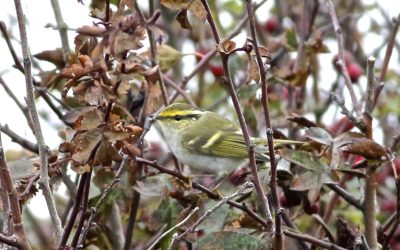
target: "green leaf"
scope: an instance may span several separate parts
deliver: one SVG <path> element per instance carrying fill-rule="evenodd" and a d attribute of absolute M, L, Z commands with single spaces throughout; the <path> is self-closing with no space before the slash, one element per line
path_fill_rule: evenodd
<path fill-rule="evenodd" d="M 241 99 L 245 99 L 247 98 L 254 97 L 257 91 L 260 89 L 261 85 L 262 84 L 252 84 L 248 85 L 243 85 L 243 86 L 239 88 L 238 93 L 238 97 Z"/>
<path fill-rule="evenodd" d="M 215 232 L 217 233 L 210 234 L 206 236 L 200 241 L 198 245 L 198 249 L 202 250 L 223 249 L 229 249 L 233 250 L 246 249 L 258 250 L 271 249 L 272 247 L 270 242 L 264 239 L 259 239 L 253 236 L 239 233 L 235 232 Z"/>
<path fill-rule="evenodd" d="M 306 137 L 316 142 L 326 145 L 330 146 L 333 140 L 332 136 L 325 130 L 321 128 L 317 127 L 311 127 L 305 131 L 305 137 Z"/>
<path fill-rule="evenodd" d="M 328 169 L 328 165 L 321 161 L 323 160 L 319 157 L 315 156 L 310 153 L 304 151 L 287 149 L 283 149 L 279 151 L 282 158 L 286 160 L 296 164 L 306 169 L 311 171 L 318 172 L 327 171 Z"/>
<path fill-rule="evenodd" d="M 159 64 L 162 71 L 166 71 L 173 67 L 173 65 L 177 63 L 184 55 L 179 51 L 170 46 L 163 44 L 165 45 L 162 45 L 157 48 Z"/>
<path fill-rule="evenodd" d="M 331 182 L 326 172 L 307 172 L 294 178 L 294 180 L 292 181 L 290 189 L 296 191 L 304 191 L 312 189 L 320 189 L 320 188 L 324 183 L 328 183 Z"/>
<path fill-rule="evenodd" d="M 286 47 L 291 51 L 296 51 L 298 46 L 298 44 L 295 32 L 293 31 L 295 30 L 286 30 L 284 35 L 284 40 L 283 42 Z"/>

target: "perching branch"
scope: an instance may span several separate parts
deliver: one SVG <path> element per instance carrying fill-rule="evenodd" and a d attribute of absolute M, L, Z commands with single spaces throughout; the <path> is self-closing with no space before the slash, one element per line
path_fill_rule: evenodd
<path fill-rule="evenodd" d="M 254 145 L 250 142 L 250 138 L 249 133 L 245 119 L 242 112 L 231 76 L 229 67 L 228 65 L 229 55 L 223 52 L 219 52 L 221 57 L 225 76 L 226 84 L 229 90 L 230 95 L 238 118 L 245 142 L 247 147 L 251 170 L 256 191 L 260 200 L 264 215 L 266 216 L 267 224 L 269 225 L 267 229 L 269 231 L 273 231 L 273 222 L 271 213 L 269 209 L 268 201 L 265 195 L 259 179 L 255 158 Z M 207 20 L 211 28 L 216 43 L 218 46 L 221 42 L 221 40 L 208 4 L 207 0 L 201 0 L 202 3 L 207 13 Z"/>
<path fill-rule="evenodd" d="M 40 175 L 39 185 L 43 192 L 52 222 L 52 228 L 55 235 L 55 239 L 56 243 L 60 243 L 63 232 L 60 218 L 56 209 L 55 203 L 49 183 L 50 179 L 48 173 L 48 163 L 47 159 L 48 155 L 48 149 L 45 143 L 37 111 L 35 102 L 33 80 L 32 81 L 31 62 L 28 44 L 24 15 L 20 0 L 14 0 L 18 22 L 19 32 L 20 30 L 21 45 L 24 62 L 24 70 L 26 83 L 27 103 L 29 112 L 32 122 L 36 139 L 38 144 L 40 160 L 41 160 Z"/>
<path fill-rule="evenodd" d="M 281 216 L 277 212 L 280 208 L 277 191 L 277 165 L 273 141 L 273 133 L 270 116 L 269 106 L 268 99 L 267 82 L 266 77 L 268 68 L 265 67 L 260 53 L 257 38 L 255 26 L 255 18 L 254 20 L 252 5 L 251 0 L 246 0 L 247 12 L 249 19 L 250 28 L 251 36 L 251 41 L 253 45 L 253 49 L 255 53 L 261 79 L 261 87 L 262 93 L 261 100 L 263 108 L 264 114 L 265 123 L 267 131 L 268 150 L 271 168 L 271 178 L 269 184 L 271 190 L 272 200 L 272 204 L 275 210 L 275 228 L 274 245 L 274 249 L 279 250 L 283 248 L 283 236 L 281 227 L 282 223 Z"/>

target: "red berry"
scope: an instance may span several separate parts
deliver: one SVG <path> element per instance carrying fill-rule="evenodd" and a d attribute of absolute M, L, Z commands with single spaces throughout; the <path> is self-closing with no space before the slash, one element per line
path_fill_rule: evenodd
<path fill-rule="evenodd" d="M 347 64 L 347 68 L 351 81 L 353 82 L 357 82 L 360 76 L 362 75 L 363 71 L 361 67 L 357 64 L 356 63 L 352 63 L 348 65 Z"/>
<path fill-rule="evenodd" d="M 268 19 L 264 25 L 264 29 L 266 32 L 273 33 L 277 32 L 279 29 L 279 21 L 277 17 L 273 16 Z"/>
<path fill-rule="evenodd" d="M 210 65 L 210 69 L 213 75 L 218 78 L 218 77 L 222 77 L 224 74 L 224 70 L 222 66 L 223 65 Z"/>
<path fill-rule="evenodd" d="M 391 213 L 395 211 L 396 209 L 396 202 L 394 200 L 390 200 L 386 199 L 380 202 L 382 211 Z"/>
<path fill-rule="evenodd" d="M 285 195 L 283 194 L 285 193 L 282 193 L 279 198 L 279 200 L 280 206 L 285 207 L 289 207 L 288 201 Z"/>
<path fill-rule="evenodd" d="M 350 52 L 346 51 L 344 53 L 344 65 L 347 66 L 354 62 L 354 58 L 352 54 Z M 335 54 L 332 60 L 332 63 L 336 70 L 339 70 L 339 65 L 338 67 L 337 63 L 339 59 L 339 55 L 337 54 Z"/>
<path fill-rule="evenodd" d="M 397 175 L 400 175 L 400 157 L 396 157 L 393 161 L 393 163 L 394 163 Z"/>
<path fill-rule="evenodd" d="M 350 130 L 354 127 L 354 124 L 346 117 L 342 117 L 342 118 L 336 121 L 329 129 L 332 134 L 333 135 L 335 136 L 344 132 L 346 132 Z"/>
<path fill-rule="evenodd" d="M 305 202 L 303 205 L 303 210 L 304 208 L 305 213 L 309 214 L 309 215 L 318 213 L 319 211 L 319 203 L 315 203 L 311 205 L 310 206 L 309 202 Z"/>
<path fill-rule="evenodd" d="M 228 179 L 233 185 L 237 186 L 244 183 L 249 172 L 247 168 L 240 168 L 238 169 L 228 177 Z"/>

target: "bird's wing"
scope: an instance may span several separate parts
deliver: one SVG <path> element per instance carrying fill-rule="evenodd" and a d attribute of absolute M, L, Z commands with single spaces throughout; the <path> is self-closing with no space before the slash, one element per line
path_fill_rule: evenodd
<path fill-rule="evenodd" d="M 187 133 L 184 137 L 183 143 L 185 148 L 190 152 L 196 154 L 210 155 L 222 157 L 247 158 L 248 154 L 247 148 L 241 131 L 234 123 L 229 120 L 214 113 L 210 112 L 206 119 L 199 118 L 198 123 L 199 127 L 203 129 L 202 133 L 195 134 L 191 133 Z M 208 126 L 211 122 L 214 126 Z"/>

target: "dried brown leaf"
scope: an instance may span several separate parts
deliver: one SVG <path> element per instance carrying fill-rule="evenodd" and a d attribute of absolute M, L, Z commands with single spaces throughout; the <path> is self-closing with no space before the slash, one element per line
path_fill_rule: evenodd
<path fill-rule="evenodd" d="M 300 125 L 301 126 L 309 128 L 312 127 L 317 127 L 316 123 L 315 123 L 312 121 L 311 121 L 305 117 L 300 115 L 296 113 L 291 113 L 290 116 L 287 117 L 287 120 L 294 122 Z"/>
<path fill-rule="evenodd" d="M 372 160 L 377 160 L 384 161 L 388 160 L 388 156 L 386 151 L 384 147 L 372 140 L 367 138 L 351 138 L 348 142 L 343 145 L 343 143 L 341 148 L 344 152 L 363 156 L 367 159 Z"/>
<path fill-rule="evenodd" d="M 113 161 L 118 161 L 122 160 L 122 158 L 118 152 L 106 138 L 103 138 L 97 151 L 95 156 L 94 165 L 111 166 Z"/>
<path fill-rule="evenodd" d="M 82 66 L 82 65 L 75 63 L 68 67 L 63 69 L 61 72 L 61 76 L 71 79 L 75 79 L 79 78 L 83 76 L 87 73 L 85 69 Z"/>
<path fill-rule="evenodd" d="M 192 29 L 191 25 L 188 19 L 187 12 L 186 8 L 177 13 L 176 19 L 181 26 L 182 28 L 190 30 Z"/>
<path fill-rule="evenodd" d="M 81 115 L 75 122 L 75 129 L 79 131 L 82 131 L 94 129 L 98 127 L 103 121 L 103 117 L 102 114 L 99 109 L 94 109 L 92 110 L 87 112 Z"/>
<path fill-rule="evenodd" d="M 84 106 L 86 107 L 82 107 L 76 108 L 67 112 L 64 116 L 64 121 L 70 124 L 76 123 L 74 122 L 81 116 L 87 112 L 91 111 L 97 108 L 97 106 Z"/>
<path fill-rule="evenodd" d="M 97 129 L 90 130 L 86 132 L 78 134 L 72 141 L 72 145 L 74 146 L 74 154 L 73 154 L 71 159 L 73 160 L 75 164 L 73 165 L 79 165 L 81 166 L 86 165 L 89 159 L 92 152 L 101 140 L 102 136 L 102 132 L 100 128 L 95 128 Z"/>
<path fill-rule="evenodd" d="M 257 61 L 253 58 L 250 62 L 248 69 L 248 78 L 249 76 L 250 80 L 254 80 L 255 82 L 259 83 L 260 79 L 260 73 Z"/>
<path fill-rule="evenodd" d="M 34 57 L 40 60 L 43 60 L 52 63 L 58 68 L 63 68 L 65 65 L 64 57 L 63 56 L 62 49 L 58 48 L 59 49 L 51 50 L 46 50 L 41 52 L 34 55 Z"/>
<path fill-rule="evenodd" d="M 88 26 L 86 25 L 76 29 L 77 33 L 82 34 L 80 35 L 93 36 L 101 36 L 105 34 L 106 30 L 104 27 L 94 26 Z"/>
<path fill-rule="evenodd" d="M 205 9 L 200 0 L 161 0 L 161 4 L 168 8 L 176 10 L 182 10 L 186 9 L 190 10 L 191 13 L 198 18 L 203 21 L 207 18 L 207 13 Z"/>

